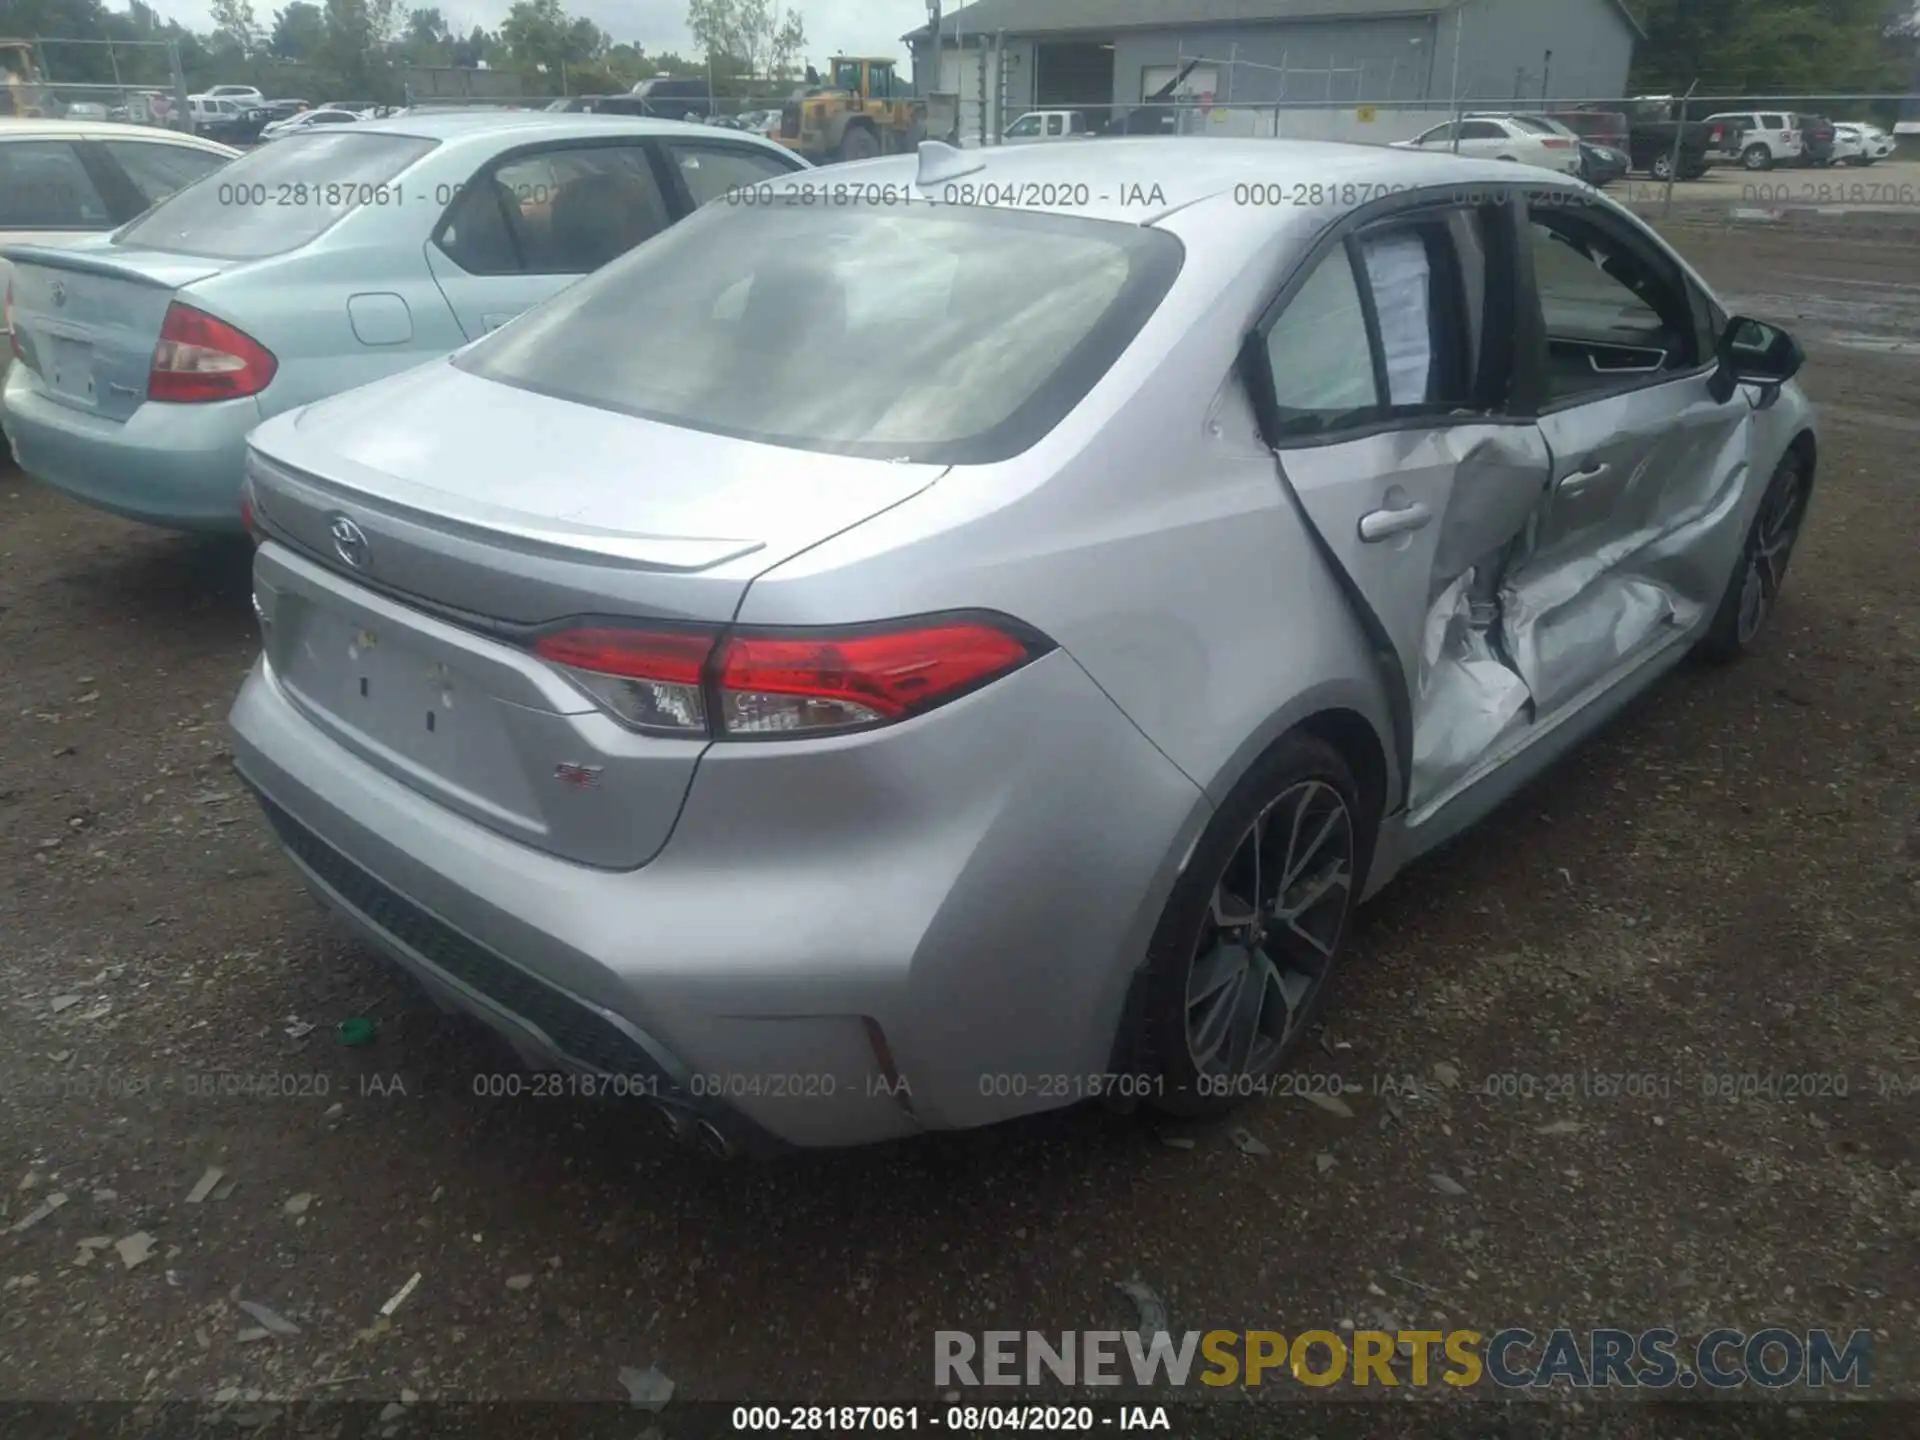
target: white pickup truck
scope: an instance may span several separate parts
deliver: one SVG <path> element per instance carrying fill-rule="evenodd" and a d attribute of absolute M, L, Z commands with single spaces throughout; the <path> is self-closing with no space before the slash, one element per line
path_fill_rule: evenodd
<path fill-rule="evenodd" d="M 1069 110 L 1036 110 L 1024 114 L 1007 127 L 1003 135 L 1003 143 L 1010 145 L 1031 144 L 1062 140 L 1091 138 L 1084 112 Z"/>

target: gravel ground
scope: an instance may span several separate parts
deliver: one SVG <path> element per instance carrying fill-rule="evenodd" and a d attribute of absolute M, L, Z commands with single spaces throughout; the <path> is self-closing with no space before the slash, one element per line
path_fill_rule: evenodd
<path fill-rule="evenodd" d="M 82 510 L 8 470 L 0 479 L 0 1142 L 0 1393 L 44 1400 L 355 1400 L 624 1399 L 621 1368 L 657 1365 L 678 1387 L 661 1424 L 705 1401 L 939 1401 L 930 1379 L 934 1329 L 1104 1329 L 1136 1323 L 1119 1281 L 1144 1281 L 1185 1328 L 1652 1326 L 1872 1330 L 1872 1394 L 1918 1397 L 1920 988 L 1920 609 L 1913 471 L 1920 366 L 1892 342 L 1920 333 L 1919 250 L 1814 234 L 1677 232 L 1734 301 L 1798 328 L 1813 353 L 1805 383 L 1831 409 L 1815 507 L 1786 600 L 1758 654 L 1728 670 L 1688 666 L 1483 828 L 1406 876 L 1362 916 L 1323 1044 L 1300 1062 L 1361 1087 L 1347 1114 L 1272 1100 L 1219 1127 L 1172 1127 L 1095 1111 L 851 1153 L 723 1164 L 665 1143 L 630 1111 L 568 1100 L 476 1097 L 475 1080 L 510 1068 L 490 1038 L 438 1011 L 330 925 L 298 888 L 228 769 L 224 713 L 255 648 L 245 547 L 154 533 Z M 1527 1412 L 1572 1434 L 1651 1434 L 1648 1406 L 1586 1408 L 1565 1393 Z M 1347 1407 L 1364 1433 L 1455 1433 L 1421 1407 Z M 1812 1095 L 1708 1098 L 1708 1076 L 1807 1076 Z M 1561 1095 L 1553 1078 L 1589 1071 L 1650 1077 L 1633 1096 Z M 378 1021 L 374 1044 L 342 1048 L 333 1026 L 350 1015 Z M 1877 1435 L 1920 1423 L 1920 1410 L 1875 1410 Z M 1759 1433 L 1745 1406 L 1728 1434 Z"/>

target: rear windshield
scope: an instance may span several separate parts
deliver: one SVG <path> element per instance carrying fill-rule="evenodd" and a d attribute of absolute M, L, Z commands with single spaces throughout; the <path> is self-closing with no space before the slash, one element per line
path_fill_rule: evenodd
<path fill-rule="evenodd" d="M 771 208 L 714 204 L 455 357 L 457 366 L 485 378 L 565 400 L 705 431 L 803 449 L 932 463 L 983 463 L 1016 454 L 1038 440 L 1088 392 L 1135 336 L 1173 281 L 1184 254 L 1173 236 L 1134 225 L 1001 209 L 920 205 Z"/>
<path fill-rule="evenodd" d="M 376 190 L 434 148 L 436 141 L 400 135 L 349 133 L 321 129 L 264 145 L 173 196 L 115 234 L 112 244 L 226 259 L 251 259 L 286 253 L 312 241 L 364 202 L 392 199 Z"/>

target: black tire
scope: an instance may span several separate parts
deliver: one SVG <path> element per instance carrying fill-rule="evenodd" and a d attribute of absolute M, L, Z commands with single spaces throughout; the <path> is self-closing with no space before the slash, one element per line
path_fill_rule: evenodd
<path fill-rule="evenodd" d="M 1742 152 L 1741 163 L 1748 171 L 1761 171 L 1771 169 L 1773 165 L 1773 158 L 1767 146 L 1759 142 L 1749 146 Z"/>
<path fill-rule="evenodd" d="M 1790 449 L 1776 468 L 1749 531 L 1714 618 L 1697 648 L 1707 660 L 1724 663 L 1740 657 L 1752 647 L 1777 605 L 1794 548 L 1804 525 L 1813 482 L 1806 456 L 1797 449 Z"/>
<path fill-rule="evenodd" d="M 871 129 L 863 125 L 851 125 L 845 132 L 838 151 L 838 157 L 843 163 L 873 158 L 880 153 L 879 141 Z"/>
<path fill-rule="evenodd" d="M 1153 1108 L 1191 1118 L 1224 1113 L 1262 1087 L 1238 1081 L 1274 1075 L 1312 1029 L 1342 955 L 1353 910 L 1373 849 L 1376 818 L 1367 812 L 1350 768 L 1335 748 L 1307 734 L 1287 735 L 1257 762 L 1214 815 L 1168 900 L 1150 943 L 1134 1053 L 1141 1072 L 1159 1080 Z M 1292 889 L 1248 905 L 1244 914 L 1270 936 L 1248 948 L 1249 927 L 1220 924 L 1220 901 L 1231 900 L 1228 884 L 1255 891 L 1284 878 L 1285 858 L 1269 861 L 1270 871 L 1251 884 L 1245 848 L 1256 827 L 1268 833 L 1296 816 L 1289 831 L 1289 854 L 1294 834 L 1318 835 L 1323 824 L 1330 826 L 1322 857 L 1345 866 L 1344 880 L 1304 863 Z M 1298 956 L 1318 973 L 1297 997 L 1284 995 L 1285 979 L 1249 968 L 1239 980 L 1194 1001 L 1189 986 L 1204 965 L 1228 951 L 1254 958 L 1261 944 Z M 1216 993 L 1221 997 L 1208 1013 L 1243 1012 L 1241 996 L 1252 1001 L 1247 1027 L 1256 1065 L 1208 1067 L 1196 1059 L 1190 1035 L 1192 1013 Z M 1298 915 L 1305 927 L 1288 926 L 1277 913 L 1284 894 L 1320 896 Z M 1270 1014 L 1269 1001 L 1283 1006 Z"/>

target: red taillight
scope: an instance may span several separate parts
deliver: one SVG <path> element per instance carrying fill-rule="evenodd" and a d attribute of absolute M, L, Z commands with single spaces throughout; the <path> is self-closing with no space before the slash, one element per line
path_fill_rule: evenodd
<path fill-rule="evenodd" d="M 169 305 L 152 361 L 148 384 L 149 400 L 173 403 L 199 403 L 247 397 L 266 389 L 278 367 L 273 355 L 238 329 L 201 311 L 176 301 Z"/>
<path fill-rule="evenodd" d="M 819 637 L 740 636 L 729 640 L 721 660 L 719 681 L 724 733 L 761 735 L 859 727 L 897 720 L 953 698 L 1024 663 L 1032 653 L 1026 643 L 996 626 L 976 621 L 959 621 L 898 630 Z"/>
<path fill-rule="evenodd" d="M 689 736 L 777 738 L 863 729 L 908 718 L 951 700 L 1012 671 L 1046 649 L 1046 642 L 985 619 L 967 617 L 833 633 L 742 633 L 724 638 L 708 632 L 594 627 L 568 630 L 540 638 L 534 652 L 566 670 L 576 683 L 628 726 L 651 733 Z"/>
<path fill-rule="evenodd" d="M 575 681 L 614 715 L 635 728 L 658 733 L 705 735 L 709 729 L 703 674 L 718 637 L 705 632 L 581 628 L 541 637 L 534 646 L 536 653 L 567 670 Z"/>
<path fill-rule="evenodd" d="M 1570 148 L 1572 142 L 1565 138 L 1548 138 L 1541 141 L 1546 148 L 1562 149 Z"/>

